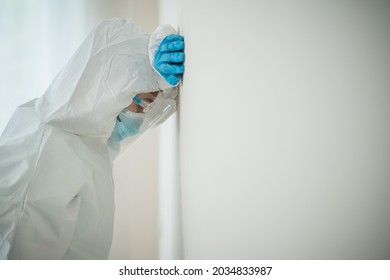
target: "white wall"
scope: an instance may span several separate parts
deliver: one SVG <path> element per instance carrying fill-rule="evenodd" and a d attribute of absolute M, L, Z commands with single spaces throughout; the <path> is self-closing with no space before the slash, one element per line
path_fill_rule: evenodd
<path fill-rule="evenodd" d="M 390 6 L 388 1 L 260 1 L 184 0 L 180 2 L 179 24 L 186 41 L 186 71 L 181 94 L 180 113 L 180 137 L 184 258 L 191 259 L 390 259 L 390 102 Z"/>

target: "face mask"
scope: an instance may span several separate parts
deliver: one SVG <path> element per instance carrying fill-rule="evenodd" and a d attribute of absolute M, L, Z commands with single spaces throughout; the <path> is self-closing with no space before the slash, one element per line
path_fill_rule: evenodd
<path fill-rule="evenodd" d="M 124 139 L 129 136 L 133 136 L 137 134 L 138 134 L 140 128 L 145 118 L 145 114 L 139 113 L 134 113 L 130 111 L 127 109 L 125 109 L 118 115 L 114 129 L 111 137 L 119 141 L 121 141 Z"/>

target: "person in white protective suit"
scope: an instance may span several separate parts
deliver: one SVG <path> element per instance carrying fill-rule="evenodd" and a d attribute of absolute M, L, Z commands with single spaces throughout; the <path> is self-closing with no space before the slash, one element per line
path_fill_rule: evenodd
<path fill-rule="evenodd" d="M 113 160 L 148 129 L 162 122 L 175 111 L 176 87 L 184 70 L 184 42 L 172 27 L 165 25 L 161 26 L 150 36 L 141 31 L 131 20 L 113 18 L 102 22 L 88 36 L 69 62 L 56 77 L 42 97 L 33 100 L 18 107 L 0 138 L 0 259 L 107 259 L 111 245 L 114 214 L 114 190 L 112 174 Z"/>

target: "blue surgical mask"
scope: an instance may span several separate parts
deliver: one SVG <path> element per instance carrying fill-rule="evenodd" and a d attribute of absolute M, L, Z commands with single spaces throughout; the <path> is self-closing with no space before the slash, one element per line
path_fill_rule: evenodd
<path fill-rule="evenodd" d="M 142 124 L 145 118 L 145 114 L 141 113 L 136 113 L 132 112 L 127 109 L 125 109 L 118 115 L 115 126 L 112 133 L 111 137 L 112 137 L 118 141 L 121 141 L 127 137 L 137 135 Z"/>

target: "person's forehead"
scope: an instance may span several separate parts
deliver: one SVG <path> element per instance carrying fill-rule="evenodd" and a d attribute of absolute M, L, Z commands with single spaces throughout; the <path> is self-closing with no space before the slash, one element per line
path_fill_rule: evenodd
<path fill-rule="evenodd" d="M 156 97 L 159 92 L 157 90 L 156 92 L 152 92 L 142 93 L 137 94 L 137 96 L 141 98 L 146 97 Z"/>
<path fill-rule="evenodd" d="M 159 92 L 150 92 L 148 93 L 143 93 L 137 94 L 138 97 L 145 100 L 151 99 L 149 100 L 154 100 L 158 93 Z"/>

